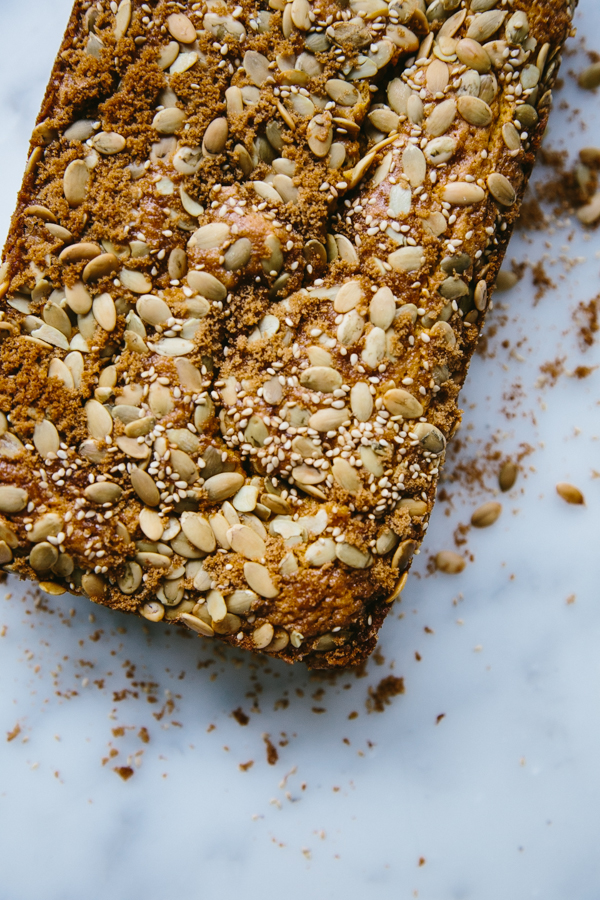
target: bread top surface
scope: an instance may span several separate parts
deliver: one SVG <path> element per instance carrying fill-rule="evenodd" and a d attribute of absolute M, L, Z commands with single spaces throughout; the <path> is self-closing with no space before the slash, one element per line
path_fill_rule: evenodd
<path fill-rule="evenodd" d="M 76 3 L 33 139 L 32 153 L 4 256 L 0 407 L 5 415 L 0 454 L 0 501 L 8 566 L 55 589 L 82 590 L 96 600 L 155 619 L 165 615 L 243 646 L 331 665 L 357 661 L 371 649 L 381 620 L 426 529 L 445 445 L 460 419 L 456 402 L 548 112 L 549 94 L 572 13 L 570 4 L 532 3 L 354 0 L 344 8 L 335 3 L 210 4 Z"/>

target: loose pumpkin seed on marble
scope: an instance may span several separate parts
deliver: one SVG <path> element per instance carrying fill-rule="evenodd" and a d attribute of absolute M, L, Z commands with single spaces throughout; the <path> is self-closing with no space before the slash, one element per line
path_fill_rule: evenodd
<path fill-rule="evenodd" d="M 499 486 L 502 492 L 506 492 L 512 489 L 517 480 L 519 469 L 517 465 L 512 460 L 507 460 L 501 467 L 498 477 Z"/>
<path fill-rule="evenodd" d="M 483 528 L 488 527 L 495 523 L 499 517 L 502 511 L 502 505 L 495 501 L 489 501 L 476 509 L 471 516 L 471 525 L 478 528 Z"/>
<path fill-rule="evenodd" d="M 559 496 L 568 503 L 574 505 L 585 505 L 585 500 L 581 491 L 575 486 L 571 484 L 563 482 L 561 482 L 556 485 L 556 491 Z"/>
<path fill-rule="evenodd" d="M 436 568 L 440 571 L 446 574 L 458 574 L 463 571 L 466 566 L 466 562 L 464 558 L 458 554 L 452 551 L 441 551 L 436 554 L 435 560 Z"/>

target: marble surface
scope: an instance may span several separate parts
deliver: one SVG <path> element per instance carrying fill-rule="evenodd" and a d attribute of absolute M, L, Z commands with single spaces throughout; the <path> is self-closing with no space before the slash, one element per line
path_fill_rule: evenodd
<path fill-rule="evenodd" d="M 427 540 L 404 594 L 383 628 L 379 654 L 361 678 L 349 673 L 332 680 L 221 650 L 202 640 L 109 613 L 80 598 L 62 597 L 39 603 L 33 590 L 10 579 L 0 601 L 0 900 L 112 900 L 217 898 L 239 890 L 247 897 L 392 898 L 503 900 L 507 897 L 592 900 L 600 894 L 600 859 L 597 849 L 600 814 L 600 631 L 598 513 L 600 507 L 598 370 L 583 379 L 568 376 L 579 366 L 599 366 L 600 348 L 580 349 L 575 308 L 598 293 L 600 239 L 566 217 L 543 231 L 520 232 L 510 245 L 509 260 L 542 262 L 554 285 L 537 302 L 530 267 L 516 289 L 498 296 L 488 323 L 488 353 L 475 358 L 463 396 L 464 417 L 458 461 L 479 462 L 482 483 L 473 483 L 449 460 L 446 500 L 435 507 Z M 1 1 L 0 11 L 4 40 L 0 63 L 0 231 L 6 233 L 24 163 L 27 141 L 70 7 L 70 0 Z M 583 35 L 596 50 L 600 13 L 594 0 L 580 0 L 579 37 L 572 42 L 546 143 L 571 152 L 600 140 L 600 96 L 579 91 L 572 74 L 584 66 Z M 497 463 L 487 459 L 494 451 L 510 456 L 528 447 L 522 472 L 495 526 L 466 535 L 467 569 L 456 577 L 430 573 L 431 555 L 454 546 L 454 532 L 478 504 L 495 496 Z M 369 693 L 388 675 L 404 678 L 405 691 L 380 713 L 368 710 Z M 568 506 L 554 493 L 557 481 L 576 483 L 586 496 L 585 507 Z M 552 386 L 539 366 L 562 358 L 564 372 Z M 264 734 L 277 749 L 278 762 L 268 764 Z M 135 772 L 126 782 L 114 771 L 118 766 Z M 552 170 L 540 168 L 536 180 L 548 180 Z"/>

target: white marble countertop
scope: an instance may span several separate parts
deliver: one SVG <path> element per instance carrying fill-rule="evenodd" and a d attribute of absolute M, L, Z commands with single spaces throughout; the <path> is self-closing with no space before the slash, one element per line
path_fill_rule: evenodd
<path fill-rule="evenodd" d="M 600 238 L 566 217 L 542 231 L 518 232 L 507 258 L 543 264 L 553 284 L 536 303 L 530 266 L 515 289 L 499 295 L 488 321 L 489 352 L 475 358 L 461 402 L 465 410 L 460 459 L 482 463 L 482 484 L 473 484 L 448 461 L 456 480 L 445 485 L 451 499 L 437 504 L 424 547 L 404 594 L 382 630 L 379 657 L 371 660 L 363 678 L 350 673 L 333 679 L 240 655 L 165 628 L 126 618 L 67 595 L 36 604 L 33 590 L 11 579 L 1 588 L 0 637 L 0 899 L 5 900 L 112 900 L 216 898 L 240 890 L 247 897 L 383 898 L 596 900 L 600 892 L 600 604 L 599 593 L 600 425 L 597 370 L 582 380 L 568 375 L 579 366 L 600 366 L 600 346 L 581 351 L 575 309 L 598 294 Z M 24 164 L 27 141 L 70 7 L 70 0 L 2 1 L 0 11 L 4 40 L 0 63 L 0 230 L 6 234 Z M 600 95 L 579 90 L 572 75 L 587 63 L 582 38 L 599 51 L 600 12 L 595 0 L 580 0 L 578 35 L 567 58 L 545 146 L 576 152 L 582 145 L 600 145 Z M 429 558 L 441 549 L 455 549 L 453 535 L 478 504 L 497 495 L 496 463 L 484 462 L 494 449 L 507 457 L 528 446 L 516 488 L 501 497 L 504 512 L 493 528 L 469 532 L 463 549 L 470 562 L 461 575 L 430 574 Z M 380 713 L 367 711 L 368 691 L 389 675 L 404 678 L 405 691 Z M 554 491 L 558 481 L 574 482 L 585 494 L 585 507 L 568 506 Z M 540 386 L 540 365 L 561 358 L 564 371 L 553 385 Z M 269 735 L 279 760 L 268 765 L 264 735 Z M 239 707 L 250 718 L 245 726 L 230 714 Z M 537 182 L 554 177 L 550 168 L 538 169 Z M 124 782 L 116 769 L 127 766 L 135 774 Z"/>

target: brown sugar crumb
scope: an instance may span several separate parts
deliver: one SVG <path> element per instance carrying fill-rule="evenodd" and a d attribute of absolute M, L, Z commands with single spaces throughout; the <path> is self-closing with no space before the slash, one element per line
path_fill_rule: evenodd
<path fill-rule="evenodd" d="M 539 260 L 532 268 L 533 284 L 537 289 L 534 298 L 535 302 L 539 301 L 545 294 L 548 289 L 556 288 L 555 284 L 547 274 L 542 260 Z"/>
<path fill-rule="evenodd" d="M 580 302 L 575 312 L 575 321 L 579 324 L 578 335 L 577 333 L 580 349 L 584 352 L 594 344 L 595 335 L 599 328 L 598 315 L 598 305 L 600 301 L 600 294 L 587 303 Z"/>
<path fill-rule="evenodd" d="M 263 739 L 266 747 L 266 751 L 267 761 L 269 765 L 275 765 L 279 759 L 279 755 L 277 750 L 273 743 L 272 743 L 268 734 L 264 734 Z"/>
<path fill-rule="evenodd" d="M 249 770 L 254 764 L 254 762 L 255 761 L 251 760 L 244 763 L 240 763 L 238 767 L 240 770 L 245 772 Z"/>
<path fill-rule="evenodd" d="M 17 723 L 11 731 L 7 733 L 7 742 L 10 742 L 17 738 L 21 731 L 21 726 Z"/>
<path fill-rule="evenodd" d="M 584 379 L 590 376 L 599 366 L 587 367 L 589 366 L 577 366 L 572 373 L 572 377 L 576 377 L 578 379 Z"/>
<path fill-rule="evenodd" d="M 564 364 L 567 357 L 557 358 L 555 360 L 544 363 L 540 366 L 541 376 L 537 383 L 539 387 L 549 386 L 553 387 L 561 376 L 564 374 L 565 369 Z"/>
<path fill-rule="evenodd" d="M 138 738 L 144 743 L 149 743 L 150 739 L 149 733 L 146 727 L 141 727 L 138 733 Z"/>
<path fill-rule="evenodd" d="M 233 711 L 232 710 L 231 716 L 237 721 L 240 726 L 245 726 L 249 724 L 250 719 L 248 715 L 243 711 L 241 707 L 239 707 Z"/>
<path fill-rule="evenodd" d="M 134 770 L 129 766 L 123 766 L 119 767 L 115 767 L 113 770 L 125 781 L 129 780 L 134 774 Z"/>
<path fill-rule="evenodd" d="M 382 679 L 375 688 L 369 687 L 366 703 L 367 712 L 383 712 L 386 706 L 390 705 L 393 698 L 405 692 L 404 679 L 391 675 Z"/>

